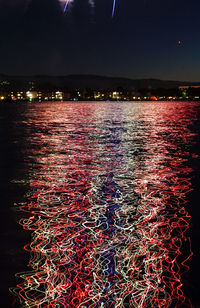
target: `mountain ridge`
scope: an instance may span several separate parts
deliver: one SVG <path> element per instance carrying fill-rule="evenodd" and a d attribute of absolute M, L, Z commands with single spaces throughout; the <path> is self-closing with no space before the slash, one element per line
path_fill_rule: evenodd
<path fill-rule="evenodd" d="M 30 86 L 30 83 L 33 83 L 35 87 L 44 88 L 56 88 L 79 89 L 89 88 L 94 89 L 116 89 L 118 88 L 133 89 L 150 88 L 148 89 L 163 88 L 174 88 L 185 85 L 189 86 L 200 85 L 200 82 L 193 82 L 169 80 L 165 80 L 153 78 L 146 78 L 134 79 L 123 77 L 114 77 L 98 75 L 86 74 L 74 74 L 59 76 L 53 76 L 40 74 L 36 75 L 12 76 L 13 75 L 0 74 L 0 83 L 7 81 L 11 87 L 18 88 L 26 88 Z"/>

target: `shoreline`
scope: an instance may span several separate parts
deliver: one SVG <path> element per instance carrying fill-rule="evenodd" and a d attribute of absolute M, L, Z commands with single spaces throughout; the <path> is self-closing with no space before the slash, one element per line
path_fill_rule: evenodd
<path fill-rule="evenodd" d="M 181 98 L 177 99 L 158 99 L 156 100 L 148 98 L 149 99 L 145 99 L 127 100 L 94 100 L 96 99 L 88 100 L 89 99 L 83 100 L 85 99 L 79 100 L 35 100 L 5 100 L 0 100 L 0 103 L 7 103 L 11 104 L 16 103 L 35 103 L 39 104 L 50 103 L 61 103 L 59 104 L 66 103 L 77 103 L 88 102 L 107 103 L 129 103 L 133 102 L 138 103 L 151 102 L 158 103 L 156 102 L 161 102 L 165 103 L 170 102 L 176 103 L 177 102 L 200 102 L 200 97 L 198 100 L 197 98 L 185 99 Z"/>

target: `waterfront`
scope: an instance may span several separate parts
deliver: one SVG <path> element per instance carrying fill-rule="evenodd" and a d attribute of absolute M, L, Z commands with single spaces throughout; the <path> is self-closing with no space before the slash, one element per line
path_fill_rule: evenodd
<path fill-rule="evenodd" d="M 2 210 L 3 248 L 2 260 L 4 283 L 1 290 L 6 305 L 11 297 L 7 291 L 9 287 L 19 286 L 11 290 L 16 294 L 21 294 L 22 304 L 32 308 L 36 303 L 42 307 L 86 307 L 174 307 L 179 304 L 183 308 L 191 301 L 193 306 L 199 307 L 199 284 L 198 279 L 200 271 L 198 267 L 199 249 L 199 221 L 200 211 L 198 207 L 199 190 L 200 120 L 200 104 L 192 102 L 162 103 L 163 102 L 127 103 L 68 102 L 64 103 L 22 104 L 1 105 L 1 123 L 2 135 L 1 168 L 4 173 L 1 183 L 3 197 Z M 25 248 L 33 253 L 31 258 L 22 248 L 28 241 L 32 243 Z M 15 279 L 14 274 L 25 271 Z M 19 218 L 22 226 L 15 224 Z M 13 306 L 17 307 L 18 303 L 14 299 Z"/>

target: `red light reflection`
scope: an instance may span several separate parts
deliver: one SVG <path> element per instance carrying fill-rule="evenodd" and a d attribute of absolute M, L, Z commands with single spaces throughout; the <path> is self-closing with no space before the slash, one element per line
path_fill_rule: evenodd
<path fill-rule="evenodd" d="M 16 291 L 19 295 L 24 306 L 31 307 L 140 307 L 191 307 L 191 303 L 184 295 L 182 288 L 182 274 L 189 270 L 188 261 L 192 255 L 190 239 L 187 234 L 191 218 L 185 207 L 187 201 L 186 194 L 191 189 L 190 178 L 191 170 L 187 164 L 193 137 L 188 125 L 195 120 L 195 111 L 188 105 L 183 105 L 181 111 L 179 105 L 157 103 L 143 104 L 96 104 L 88 103 L 76 104 L 52 105 L 32 107 L 29 124 L 33 129 L 29 140 L 31 147 L 28 156 L 33 165 L 30 185 L 32 193 L 26 206 L 21 206 L 21 210 L 30 213 L 30 218 L 20 221 L 24 228 L 33 232 L 32 242 L 24 248 L 31 252 L 30 266 L 32 271 L 21 274 L 23 282 L 18 285 Z"/>

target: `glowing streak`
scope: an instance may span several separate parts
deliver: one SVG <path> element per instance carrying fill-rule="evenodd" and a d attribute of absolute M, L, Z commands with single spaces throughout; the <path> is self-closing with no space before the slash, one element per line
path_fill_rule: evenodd
<path fill-rule="evenodd" d="M 116 5 L 116 0 L 113 0 L 113 4 L 112 15 L 112 19 L 114 17 Z"/>
<path fill-rule="evenodd" d="M 66 0 L 64 8 L 64 12 L 66 12 L 67 9 L 69 4 L 70 0 Z"/>

